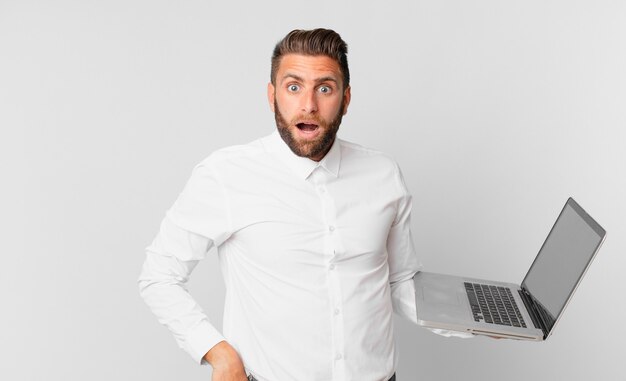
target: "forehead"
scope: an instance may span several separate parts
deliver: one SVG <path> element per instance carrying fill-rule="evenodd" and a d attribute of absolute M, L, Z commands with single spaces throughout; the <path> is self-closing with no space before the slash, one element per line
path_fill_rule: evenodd
<path fill-rule="evenodd" d="M 296 54 L 286 54 L 280 61 L 277 72 L 277 80 L 280 81 L 290 75 L 296 75 L 302 78 L 313 80 L 322 77 L 334 77 L 338 82 L 341 78 L 341 72 L 340 67 L 337 61 L 330 57 L 322 55 L 313 56 Z"/>

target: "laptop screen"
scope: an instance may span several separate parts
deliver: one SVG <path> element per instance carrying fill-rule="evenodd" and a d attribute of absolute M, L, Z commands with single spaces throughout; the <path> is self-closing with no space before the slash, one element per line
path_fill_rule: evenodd
<path fill-rule="evenodd" d="M 571 197 L 567 202 L 525 278 L 522 285 L 550 316 L 547 320 L 549 331 L 562 311 L 605 236 L 605 232 Z"/>

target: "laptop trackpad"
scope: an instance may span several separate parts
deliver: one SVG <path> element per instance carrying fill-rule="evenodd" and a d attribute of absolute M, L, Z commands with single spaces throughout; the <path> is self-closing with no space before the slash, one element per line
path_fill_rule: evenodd
<path fill-rule="evenodd" d="M 443 290 L 427 286 L 423 286 L 423 292 L 424 298 L 427 302 L 432 303 L 444 304 L 451 305 L 459 305 L 461 304 L 457 297 L 457 293 L 450 290 Z"/>

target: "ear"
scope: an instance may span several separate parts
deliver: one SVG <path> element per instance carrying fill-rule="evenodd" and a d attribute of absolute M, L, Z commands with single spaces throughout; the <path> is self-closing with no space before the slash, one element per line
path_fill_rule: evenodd
<path fill-rule="evenodd" d="M 347 113 L 351 98 L 351 87 L 349 86 L 345 89 L 344 93 L 343 97 L 345 98 L 343 100 L 344 104 L 343 115 L 345 115 Z"/>
<path fill-rule="evenodd" d="M 274 108 L 275 102 L 275 89 L 274 85 L 270 82 L 269 81 L 267 88 L 267 95 L 270 108 L 272 112 L 275 112 Z"/>

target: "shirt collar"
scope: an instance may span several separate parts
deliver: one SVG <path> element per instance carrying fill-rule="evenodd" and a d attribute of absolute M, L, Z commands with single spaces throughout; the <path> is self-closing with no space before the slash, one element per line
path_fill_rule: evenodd
<path fill-rule="evenodd" d="M 341 152 L 339 140 L 336 137 L 330 150 L 320 162 L 317 162 L 307 158 L 295 155 L 283 140 L 277 130 L 270 135 L 264 138 L 264 144 L 269 151 L 278 155 L 282 162 L 293 170 L 297 176 L 306 180 L 317 167 L 321 167 L 337 178 L 338 177 L 341 158 Z"/>

